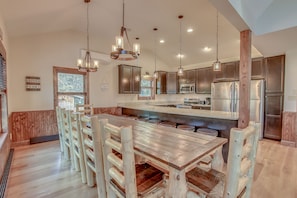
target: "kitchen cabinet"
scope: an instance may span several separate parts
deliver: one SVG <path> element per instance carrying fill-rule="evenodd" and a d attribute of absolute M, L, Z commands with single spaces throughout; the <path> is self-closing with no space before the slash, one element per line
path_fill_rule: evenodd
<path fill-rule="evenodd" d="M 177 72 L 167 72 L 166 77 L 166 93 L 169 94 L 174 94 L 178 93 L 177 88 Z"/>
<path fill-rule="evenodd" d="M 281 139 L 282 123 L 283 100 L 283 95 L 281 94 L 271 94 L 265 96 L 265 122 L 264 137 L 272 139 L 279 140 Z"/>
<path fill-rule="evenodd" d="M 251 75 L 252 79 L 261 79 L 265 78 L 265 68 L 263 62 L 264 59 L 262 58 L 254 58 L 256 59 L 252 59 L 252 66 Z"/>
<path fill-rule="evenodd" d="M 122 94 L 138 94 L 140 93 L 140 89 L 141 71 L 141 67 L 133 66 L 129 65 L 125 65 L 121 64 L 123 65 L 118 65 L 119 81 L 119 93 Z"/>
<path fill-rule="evenodd" d="M 222 63 L 221 67 L 221 71 L 214 71 L 214 79 L 215 81 L 226 80 L 239 80 L 239 61 L 235 61 L 235 62 Z"/>
<path fill-rule="evenodd" d="M 211 84 L 213 81 L 213 77 L 214 73 L 213 72 L 213 68 L 211 67 L 207 67 L 205 68 L 201 68 L 196 70 L 196 93 L 210 94 L 211 92 Z"/>
<path fill-rule="evenodd" d="M 278 56 L 270 57 L 264 59 L 265 63 L 265 71 L 266 89 L 266 93 L 276 93 L 283 92 L 284 90 L 284 71 L 285 57 L 283 54 L 282 56 Z"/>
<path fill-rule="evenodd" d="M 276 56 L 272 57 L 264 58 L 265 76 L 266 83 L 265 102 L 265 116 L 264 137 L 273 139 L 280 140 L 282 135 L 282 116 L 283 108 L 284 86 L 284 80 L 285 60 L 285 56 L 284 55 L 280 56 Z"/>
<path fill-rule="evenodd" d="M 195 82 L 195 70 L 185 70 L 183 76 L 179 76 L 179 84 L 194 84 Z"/>
<path fill-rule="evenodd" d="M 156 94 L 166 94 L 166 73 L 168 72 L 162 71 L 157 71 L 158 75 L 158 77 L 155 81 L 156 85 Z"/>

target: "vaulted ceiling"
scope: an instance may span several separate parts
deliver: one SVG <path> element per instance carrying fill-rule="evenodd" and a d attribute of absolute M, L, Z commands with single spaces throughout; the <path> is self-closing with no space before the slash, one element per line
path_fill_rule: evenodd
<path fill-rule="evenodd" d="M 155 47 L 154 38 L 164 39 L 165 43 L 157 45 L 157 56 L 167 65 L 177 67 L 179 63 L 176 56 L 179 52 L 179 22 L 178 15 L 184 15 L 182 22 L 182 53 L 186 55 L 182 62 L 186 65 L 214 61 L 216 52 L 216 9 L 219 9 L 219 59 L 239 59 L 239 41 L 240 31 L 248 28 L 253 31 L 253 42 L 252 56 L 267 56 L 281 54 L 297 46 L 296 14 L 293 14 L 297 7 L 296 0 L 283 0 L 279 3 L 275 0 L 261 0 L 261 2 L 254 0 L 154 0 L 147 1 L 143 0 L 125 0 L 125 25 L 128 29 L 129 38 L 132 43 L 136 37 L 140 37 L 141 49 L 154 54 Z M 4 19 L 9 38 L 13 38 L 67 30 L 84 33 L 86 32 L 86 5 L 83 0 L 21 0 L 0 0 L 0 14 Z M 109 44 L 97 50 L 108 55 L 114 40 L 115 36 L 119 34 L 122 23 L 122 0 L 91 0 L 90 7 L 90 37 L 97 37 L 105 41 Z M 187 27 L 191 27 L 195 30 L 191 33 L 185 32 Z M 212 49 L 208 53 L 201 50 L 206 46 Z M 156 36 L 153 31 L 155 27 L 159 29 Z"/>

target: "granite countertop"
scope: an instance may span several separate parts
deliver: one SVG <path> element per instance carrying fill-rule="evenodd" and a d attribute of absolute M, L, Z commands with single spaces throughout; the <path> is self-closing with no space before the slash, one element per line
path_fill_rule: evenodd
<path fill-rule="evenodd" d="M 215 111 L 209 110 L 192 109 L 176 108 L 163 106 L 159 106 L 157 105 L 174 104 L 178 104 L 175 102 L 166 102 L 168 103 L 162 102 L 152 102 L 146 103 L 136 102 L 134 103 L 118 103 L 118 107 L 133 109 L 138 110 L 148 111 L 162 113 L 173 114 L 182 115 L 193 116 L 209 118 L 213 118 L 231 120 L 238 120 L 238 113 L 234 112 Z M 177 103 L 180 104 L 182 103 Z"/>

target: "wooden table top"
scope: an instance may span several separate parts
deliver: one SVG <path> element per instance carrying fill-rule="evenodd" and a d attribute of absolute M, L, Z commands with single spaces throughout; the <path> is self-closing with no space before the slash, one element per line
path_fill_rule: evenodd
<path fill-rule="evenodd" d="M 201 134 L 178 129 L 145 122 L 131 119 L 123 117 L 106 114 L 95 115 L 100 119 L 108 119 L 109 123 L 110 123 L 116 126 L 127 126 L 131 125 L 133 129 L 134 149 L 146 155 L 156 159 L 161 162 L 175 168 L 179 170 L 183 169 L 194 162 L 197 161 L 206 155 L 227 142 L 226 138 L 215 137 Z"/>

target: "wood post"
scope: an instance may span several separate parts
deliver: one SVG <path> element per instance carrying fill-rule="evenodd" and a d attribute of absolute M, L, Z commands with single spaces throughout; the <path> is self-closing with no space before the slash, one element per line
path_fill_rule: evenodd
<path fill-rule="evenodd" d="M 239 128 L 243 128 L 247 127 L 249 123 L 250 111 L 250 91 L 251 69 L 251 31 L 249 30 L 245 30 L 241 32 L 240 33 L 240 59 L 239 76 L 240 80 L 239 87 L 239 93 L 240 97 L 239 104 L 239 115 L 238 126 Z"/>

